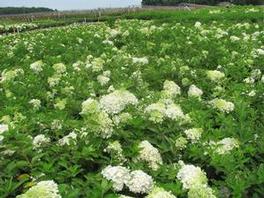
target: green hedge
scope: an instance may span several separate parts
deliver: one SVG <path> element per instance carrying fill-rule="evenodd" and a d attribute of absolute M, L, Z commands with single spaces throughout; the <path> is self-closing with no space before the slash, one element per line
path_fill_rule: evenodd
<path fill-rule="evenodd" d="M 142 3 L 144 5 L 176 5 L 180 3 L 191 3 L 202 4 L 215 5 L 222 2 L 230 2 L 234 4 L 245 5 L 250 5 L 248 4 L 257 5 L 264 4 L 264 0 L 229 0 L 231 1 L 225 0 L 226 1 L 218 0 L 143 0 Z"/>
<path fill-rule="evenodd" d="M 13 14 L 24 14 L 28 13 L 45 12 L 53 12 L 54 10 L 48 8 L 40 7 L 0 7 L 0 15 Z"/>

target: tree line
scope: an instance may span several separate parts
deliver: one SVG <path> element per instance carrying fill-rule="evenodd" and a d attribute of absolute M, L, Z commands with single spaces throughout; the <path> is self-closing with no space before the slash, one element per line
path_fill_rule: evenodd
<path fill-rule="evenodd" d="M 41 7 L 0 7 L 0 15 L 15 14 L 25 14 L 29 13 L 46 12 L 51 12 L 55 11 L 49 8 Z"/>
<path fill-rule="evenodd" d="M 180 3 L 192 3 L 208 5 L 216 5 L 222 2 L 229 2 L 233 4 L 244 5 L 259 5 L 264 4 L 264 0 L 228 0 L 192 0 L 142 0 L 142 4 L 145 5 L 176 5 Z"/>

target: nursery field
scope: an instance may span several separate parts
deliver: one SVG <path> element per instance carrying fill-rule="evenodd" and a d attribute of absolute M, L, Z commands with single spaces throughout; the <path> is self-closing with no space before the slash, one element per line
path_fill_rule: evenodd
<path fill-rule="evenodd" d="M 178 14 L 168 19 L 165 12 L 154 13 L 150 11 L 138 14 L 131 19 L 122 19 L 90 24 L 82 24 L 0 36 L 0 190 L 0 198 L 149 198 L 243 198 L 264 198 L 264 32 L 263 9 L 255 8 L 246 8 L 243 15 L 238 13 L 233 15 L 228 11 L 217 9 L 202 11 L 201 20 L 196 20 L 198 15 L 186 15 L 189 20 L 184 20 L 184 16 Z M 144 20 L 152 17 L 159 20 Z M 209 20 L 217 16 L 219 20 Z"/>

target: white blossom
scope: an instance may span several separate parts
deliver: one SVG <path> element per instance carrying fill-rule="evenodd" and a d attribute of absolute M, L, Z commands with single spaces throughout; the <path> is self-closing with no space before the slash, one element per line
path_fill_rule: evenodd
<path fill-rule="evenodd" d="M 117 114 L 119 113 L 126 108 L 127 105 L 135 105 L 138 103 L 138 99 L 131 93 L 129 91 L 123 90 L 115 90 L 115 91 L 107 95 L 104 95 L 100 100 L 100 105 L 104 111 L 105 110 L 107 113 L 112 114 Z"/>
<path fill-rule="evenodd" d="M 34 109 L 38 110 L 41 106 L 41 101 L 38 99 L 33 99 L 29 101 L 29 105 L 30 103 L 32 105 Z"/>
<path fill-rule="evenodd" d="M 196 186 L 190 189 L 188 193 L 188 198 L 218 198 L 214 195 L 214 191 L 207 185 L 199 185 L 197 186 Z"/>
<path fill-rule="evenodd" d="M 103 75 L 98 75 L 97 78 L 97 80 L 100 84 L 102 86 L 106 85 L 110 80 L 110 78 Z"/>
<path fill-rule="evenodd" d="M 203 92 L 203 91 L 194 85 L 191 85 L 189 88 L 188 92 L 188 96 L 191 97 L 198 97 L 198 98 L 202 96 Z"/>
<path fill-rule="evenodd" d="M 142 141 L 139 145 L 140 150 L 139 155 L 139 159 L 147 162 L 150 167 L 154 170 L 157 170 L 162 163 L 163 163 L 162 160 L 161 156 L 157 148 L 155 148 L 152 144 L 145 140 L 146 141 Z"/>
<path fill-rule="evenodd" d="M 213 108 L 220 110 L 222 112 L 229 113 L 233 111 L 235 107 L 233 103 L 225 100 L 216 98 L 217 99 L 214 99 L 208 103 L 210 104 L 214 107 Z"/>
<path fill-rule="evenodd" d="M 108 144 L 108 145 L 104 151 L 108 153 L 112 153 L 116 156 L 119 161 L 125 161 L 125 157 L 123 155 L 123 150 L 121 145 L 119 141 L 115 141 Z"/>
<path fill-rule="evenodd" d="M 162 188 L 158 187 L 154 187 L 151 191 L 146 197 L 147 198 L 176 198 L 176 196 L 175 196 L 170 192 L 167 191 Z"/>
<path fill-rule="evenodd" d="M 32 197 L 41 198 L 61 198 L 60 193 L 59 195 L 58 185 L 52 180 L 48 180 L 50 181 L 43 181 L 39 182 L 34 186 L 30 188 L 27 192 L 21 195 L 17 196 L 17 198 L 34 198 Z"/>
<path fill-rule="evenodd" d="M 174 97 L 181 94 L 181 89 L 176 83 L 172 81 L 166 80 L 163 85 L 164 93 L 163 93 L 165 96 Z"/>
<path fill-rule="evenodd" d="M 144 57 L 140 58 L 134 57 L 133 59 L 132 57 L 132 62 L 135 64 L 140 64 L 145 65 L 149 63 L 149 61 L 147 57 Z"/>
<path fill-rule="evenodd" d="M 58 64 L 54 64 L 53 67 L 53 68 L 57 74 L 61 74 L 66 72 L 66 66 L 62 63 L 56 63 Z"/>
<path fill-rule="evenodd" d="M 70 145 L 70 142 L 76 140 L 77 136 L 78 135 L 74 132 L 71 132 L 71 133 L 65 136 L 58 141 L 58 143 L 60 146 L 69 145 Z"/>
<path fill-rule="evenodd" d="M 216 82 L 224 78 L 225 76 L 225 74 L 219 71 L 215 70 L 209 70 L 208 72 L 207 70 L 207 75 L 209 79 Z"/>
<path fill-rule="evenodd" d="M 43 68 L 44 64 L 42 60 L 38 60 L 40 61 L 37 61 L 31 64 L 30 67 L 31 70 L 36 73 L 39 73 L 43 71 Z"/>
<path fill-rule="evenodd" d="M 0 134 L 2 134 L 7 131 L 9 130 L 9 129 L 8 125 L 4 124 L 0 124 Z"/>
<path fill-rule="evenodd" d="M 186 165 L 184 164 L 179 171 L 177 175 L 177 177 L 181 182 L 183 184 L 183 188 L 185 189 L 189 189 L 193 188 L 198 185 L 202 185 L 207 184 L 207 179 L 206 175 L 204 171 L 202 171 L 200 167 L 197 167 L 193 165 Z"/>
<path fill-rule="evenodd" d="M 9 130 L 9 129 L 8 125 L 4 124 L 0 124 L 0 143 L 3 141 L 4 137 L 2 134 L 7 131 Z"/>
<path fill-rule="evenodd" d="M 152 177 L 147 174 L 141 170 L 136 170 L 130 173 L 130 178 L 129 180 L 126 184 L 131 192 L 136 193 L 142 193 L 140 194 L 148 193 L 152 188 L 154 183 Z"/>
<path fill-rule="evenodd" d="M 122 190 L 124 186 L 130 179 L 130 172 L 127 168 L 120 166 L 110 166 L 110 165 L 108 166 L 102 170 L 101 174 L 102 174 L 104 178 L 111 181 L 113 183 L 113 187 L 115 191 L 122 191 Z"/>
<path fill-rule="evenodd" d="M 239 147 L 239 143 L 237 139 L 233 138 L 225 138 L 220 141 L 216 143 L 217 147 L 215 151 L 216 151 L 216 153 L 220 154 L 224 154 L 228 153 L 235 148 L 238 148 Z"/>
<path fill-rule="evenodd" d="M 145 108 L 145 113 L 149 116 L 149 120 L 154 122 L 156 123 L 160 123 L 166 118 L 174 120 L 177 120 L 184 119 L 184 114 L 180 106 L 173 103 L 173 101 L 169 100 L 165 100 L 155 103 L 151 104 Z"/>
<path fill-rule="evenodd" d="M 83 115 L 88 114 L 96 113 L 100 112 L 100 108 L 99 104 L 95 99 L 89 98 L 87 100 L 82 103 L 82 110 L 80 114 L 85 114 Z"/>
<path fill-rule="evenodd" d="M 33 144 L 34 148 L 36 148 L 40 147 L 44 144 L 46 144 L 50 142 L 50 138 L 46 137 L 44 134 L 40 134 L 40 135 L 35 136 L 33 140 Z"/>

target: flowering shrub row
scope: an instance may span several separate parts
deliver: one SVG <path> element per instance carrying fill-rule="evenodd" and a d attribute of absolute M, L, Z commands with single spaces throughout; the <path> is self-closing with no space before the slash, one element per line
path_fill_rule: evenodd
<path fill-rule="evenodd" d="M 6 24 L 1 25 L 0 23 L 0 33 L 5 33 L 16 32 L 20 32 L 25 30 L 29 30 L 36 29 L 38 26 L 36 24 L 32 23 L 20 23 L 16 24 L 8 24 L 4 25 Z"/>
<path fill-rule="evenodd" d="M 0 42 L 1 69 L 0 92 L 0 197 L 16 197 L 20 198 L 39 197 L 48 198 L 71 197 L 132 197 L 163 198 L 186 197 L 193 198 L 238 197 L 263 197 L 264 169 L 263 101 L 264 81 L 263 69 L 264 55 L 264 30 L 262 24 L 246 23 L 217 22 L 203 23 L 157 23 L 153 21 L 119 20 L 110 26 L 104 23 L 74 26 L 1 37 Z"/>

